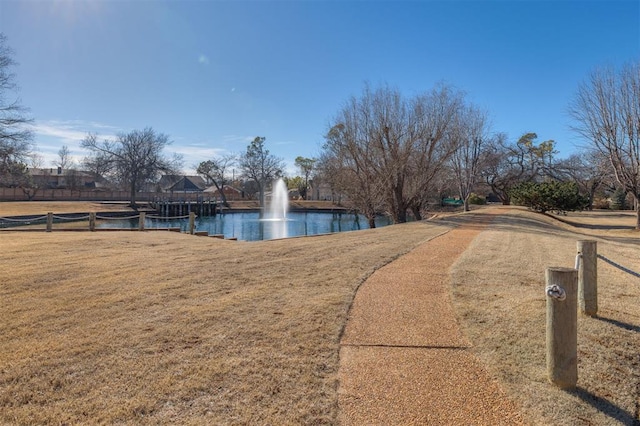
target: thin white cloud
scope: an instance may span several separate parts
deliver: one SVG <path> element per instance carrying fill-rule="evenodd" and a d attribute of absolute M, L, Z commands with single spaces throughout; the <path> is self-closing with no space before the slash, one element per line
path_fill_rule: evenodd
<path fill-rule="evenodd" d="M 64 121 L 54 120 L 38 121 L 33 127 L 36 138 L 37 151 L 41 154 L 43 161 L 43 166 L 47 167 L 57 159 L 57 153 L 63 145 L 67 145 L 75 162 L 80 163 L 86 152 L 81 147 L 81 141 L 90 133 L 96 133 L 100 139 L 116 139 L 118 133 L 123 132 L 120 128 L 102 123 L 73 120 Z M 186 138 L 178 136 L 173 139 L 173 144 L 166 148 L 167 153 L 174 153 L 182 155 L 184 172 L 195 174 L 194 166 L 203 161 L 231 153 L 234 148 L 241 146 L 243 150 L 256 136 L 224 135 L 218 147 L 212 147 L 213 144 L 206 141 L 201 143 L 185 143 Z"/>
<path fill-rule="evenodd" d="M 85 138 L 88 133 L 96 133 L 100 138 L 113 139 L 122 130 L 116 127 L 97 122 L 89 122 L 77 120 L 69 120 L 65 121 L 55 120 L 47 120 L 45 121 L 38 121 L 31 127 L 35 135 L 36 151 L 41 156 L 41 162 L 43 167 L 48 167 L 58 159 L 58 152 L 65 144 L 69 149 L 73 160 L 76 164 L 80 164 L 85 154 L 84 150 L 80 147 L 81 141 Z"/>
<path fill-rule="evenodd" d="M 36 135 L 43 136 L 54 137 L 65 141 L 72 142 L 78 142 L 82 140 L 87 134 L 87 132 L 68 128 L 60 127 L 48 124 L 36 124 L 34 127 L 34 131 Z"/>
<path fill-rule="evenodd" d="M 203 65 L 207 65 L 210 63 L 209 59 L 206 55 L 202 54 L 200 54 L 198 58 L 198 63 L 199 63 Z"/>
<path fill-rule="evenodd" d="M 78 143 L 84 139 L 88 133 L 96 133 L 105 138 L 113 138 L 119 129 L 111 126 L 95 122 L 67 121 L 59 121 L 51 120 L 49 121 L 36 122 L 32 128 L 35 134 L 42 137 L 55 138 L 65 143 Z"/>

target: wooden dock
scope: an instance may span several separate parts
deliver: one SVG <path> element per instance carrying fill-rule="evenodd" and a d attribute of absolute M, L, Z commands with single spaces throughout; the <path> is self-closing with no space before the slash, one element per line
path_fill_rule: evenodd
<path fill-rule="evenodd" d="M 158 199 L 150 202 L 149 205 L 156 211 L 159 216 L 165 217 L 186 216 L 193 212 L 200 216 L 215 216 L 218 211 L 217 201 L 213 200 L 182 200 Z"/>

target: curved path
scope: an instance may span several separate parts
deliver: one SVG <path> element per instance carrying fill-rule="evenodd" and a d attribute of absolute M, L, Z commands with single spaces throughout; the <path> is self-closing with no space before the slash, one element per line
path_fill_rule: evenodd
<path fill-rule="evenodd" d="M 362 284 L 355 297 L 341 342 L 338 398 L 340 423 L 346 425 L 501 425 L 525 424 L 516 406 L 507 398 L 495 380 L 490 378 L 480 362 L 470 349 L 471 344 L 460 331 L 451 302 L 449 270 L 456 260 L 493 217 L 489 209 L 482 212 L 457 216 L 460 226 L 427 242 L 377 271 Z"/>

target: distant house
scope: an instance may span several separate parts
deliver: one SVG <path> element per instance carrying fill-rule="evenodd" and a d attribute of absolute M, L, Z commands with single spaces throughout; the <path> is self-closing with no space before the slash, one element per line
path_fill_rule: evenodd
<path fill-rule="evenodd" d="M 101 186 L 102 179 L 97 178 L 93 173 L 72 169 L 64 169 L 59 167 L 55 168 L 38 168 L 28 169 L 34 181 L 39 187 L 49 189 L 76 189 L 95 188 Z"/>
<path fill-rule="evenodd" d="M 224 185 L 223 190 L 225 197 L 227 201 L 235 201 L 244 199 L 245 197 L 244 191 L 238 189 L 234 187 L 228 185 Z M 219 196 L 219 192 L 215 185 L 205 188 L 204 192 L 211 194 L 215 196 Z"/>
<path fill-rule="evenodd" d="M 190 193 L 203 192 L 207 186 L 203 178 L 199 176 L 166 175 L 163 175 L 158 184 L 161 192 L 182 193 Z"/>

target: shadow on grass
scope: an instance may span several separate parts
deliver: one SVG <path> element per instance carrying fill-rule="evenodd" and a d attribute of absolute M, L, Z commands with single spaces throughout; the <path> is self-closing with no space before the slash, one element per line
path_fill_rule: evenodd
<path fill-rule="evenodd" d="M 607 225 L 586 223 L 582 223 L 573 221 L 565 217 L 558 215 L 552 215 L 547 213 L 546 216 L 567 224 L 574 227 L 579 228 L 593 229 L 610 230 L 632 230 L 636 228 L 631 225 Z M 620 218 L 625 216 L 621 215 L 613 216 L 615 215 L 610 215 L 606 217 L 613 218 Z"/>
<path fill-rule="evenodd" d="M 634 414 L 624 410 L 605 398 L 596 395 L 582 388 L 578 387 L 576 389 L 568 392 L 571 394 L 576 396 L 585 402 L 589 404 L 612 419 L 617 421 L 624 425 L 636 426 L 640 426 L 640 421 L 637 416 L 638 413 Z"/>
<path fill-rule="evenodd" d="M 490 225 L 491 229 L 508 232 L 531 233 L 537 235 L 541 233 L 547 233 L 557 235 L 563 230 L 560 227 L 546 222 L 535 217 L 520 217 L 518 216 L 505 214 L 503 215 L 496 216 Z"/>
<path fill-rule="evenodd" d="M 561 223 L 562 222 L 573 227 L 575 229 L 564 229 L 557 225 L 542 221 L 534 216 L 528 217 L 518 217 L 507 213 L 498 217 L 492 223 L 491 228 L 508 232 L 514 231 L 532 233 L 549 232 L 558 235 L 563 232 L 574 234 L 583 235 L 593 238 L 595 236 L 587 231 L 592 230 L 629 230 L 633 231 L 633 227 L 624 226 L 596 225 L 595 226 L 580 224 L 561 218 L 556 215 L 535 213 L 536 214 Z M 617 243 L 640 245 L 640 232 L 635 236 L 624 235 L 620 236 L 616 235 L 597 235 L 596 238 Z"/>
<path fill-rule="evenodd" d="M 439 223 L 455 227 L 463 226 L 466 229 L 474 229 L 483 230 L 489 225 L 494 223 L 500 217 L 497 215 L 488 215 L 471 211 L 471 212 L 462 213 L 454 215 L 437 218 L 437 221 L 432 223 Z"/>
<path fill-rule="evenodd" d="M 629 331 L 640 332 L 640 326 L 635 325 L 609 318 L 598 316 L 595 317 L 595 318 L 604 322 L 606 322 Z"/>

